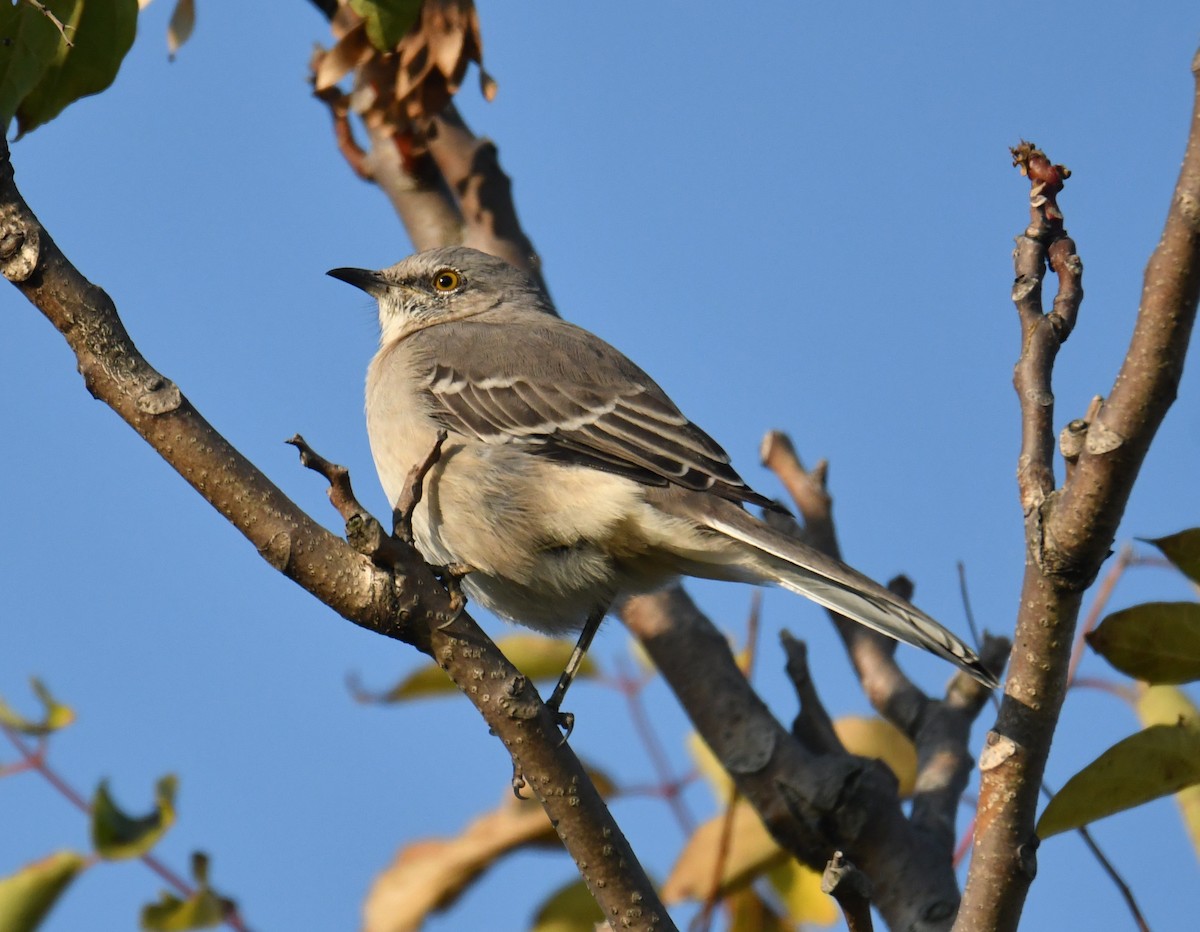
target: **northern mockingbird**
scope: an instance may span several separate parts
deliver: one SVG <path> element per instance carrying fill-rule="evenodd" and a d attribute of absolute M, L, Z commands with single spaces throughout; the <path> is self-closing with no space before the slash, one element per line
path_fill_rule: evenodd
<path fill-rule="evenodd" d="M 992 687 L 998 683 L 965 643 L 922 612 L 850 567 L 768 526 L 743 506 L 779 507 L 744 483 L 719 445 L 685 417 L 657 384 L 620 352 L 596 336 L 555 316 L 541 290 L 520 271 L 498 258 L 463 246 L 427 250 L 380 272 L 341 267 L 328 273 L 377 298 L 382 340 L 366 376 L 366 417 L 372 453 L 388 500 L 395 506 L 411 468 L 432 450 L 439 428 L 448 432 L 440 457 L 424 479 L 423 496 L 411 519 L 416 545 L 428 562 L 470 567 L 461 584 L 469 597 L 504 617 L 553 635 L 581 631 L 579 647 L 549 703 L 557 711 L 577 662 L 615 599 L 656 589 L 681 575 L 783 586 L 869 627 L 944 657 Z"/>

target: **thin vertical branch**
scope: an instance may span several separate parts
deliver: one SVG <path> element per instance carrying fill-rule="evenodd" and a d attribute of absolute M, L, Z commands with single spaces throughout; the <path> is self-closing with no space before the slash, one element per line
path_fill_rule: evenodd
<path fill-rule="evenodd" d="M 1093 581 L 1108 553 L 1146 451 L 1176 394 L 1200 292 L 1200 55 L 1193 62 L 1194 106 L 1187 148 L 1161 239 L 1148 264 L 1134 333 L 1112 391 L 1086 426 L 1086 435 L 1071 450 L 1078 457 L 1062 489 L 1055 493 L 1050 472 L 1049 369 L 1060 334 L 1074 325 L 1073 295 L 1078 289 L 1078 262 L 1065 247 L 1046 249 L 1065 296 L 1045 318 L 1057 315 L 1058 321 L 1039 322 L 1040 307 L 1021 303 L 1040 296 L 1040 286 L 1021 284 L 1030 271 L 1027 245 L 1017 252 L 1018 286 L 1015 290 L 1022 333 L 1022 349 L 1016 381 L 1021 402 L 1023 439 L 1019 473 L 1021 503 L 1026 515 L 1027 558 L 1010 671 L 998 719 L 981 760 L 982 774 L 974 855 L 956 927 L 963 930 L 1016 930 L 1036 867 L 1037 838 L 1034 831 L 1040 788 L 1053 734 L 1065 695 L 1074 633 L 1084 589 Z M 1030 203 L 1037 227 L 1038 195 L 1036 191 Z"/>

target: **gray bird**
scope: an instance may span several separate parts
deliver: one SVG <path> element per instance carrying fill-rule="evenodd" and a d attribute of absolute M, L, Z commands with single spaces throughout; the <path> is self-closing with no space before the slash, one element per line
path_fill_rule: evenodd
<path fill-rule="evenodd" d="M 998 684 L 969 646 L 928 616 L 859 572 L 762 523 L 743 506 L 778 507 L 741 480 L 723 449 L 685 416 L 649 376 L 604 340 L 555 316 L 542 291 L 521 272 L 499 258 L 462 246 L 424 251 L 380 272 L 340 267 L 327 273 L 377 298 L 382 340 L 366 376 L 366 418 L 373 457 L 388 501 L 395 505 L 411 468 L 430 453 L 440 428 L 449 434 L 438 460 L 424 480 L 423 496 L 411 521 L 416 544 L 426 561 L 470 567 L 461 584 L 468 596 L 499 615 L 552 635 L 581 631 L 579 646 L 549 704 L 557 710 L 579 659 L 616 598 L 658 589 L 680 575 L 782 586 L 891 637 L 947 658 L 990 687 Z"/>

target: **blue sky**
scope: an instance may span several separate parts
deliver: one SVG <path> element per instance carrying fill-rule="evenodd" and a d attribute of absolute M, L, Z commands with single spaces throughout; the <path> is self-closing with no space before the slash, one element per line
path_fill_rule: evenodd
<path fill-rule="evenodd" d="M 500 96 L 483 104 L 470 76 L 459 103 L 476 132 L 495 138 L 560 311 L 623 349 L 729 450 L 746 479 L 772 496 L 780 489 L 756 461 L 763 432 L 785 429 L 808 461 L 828 457 L 844 553 L 856 566 L 881 579 L 903 570 L 916 580 L 919 605 L 964 632 L 955 563 L 966 563 L 976 615 L 993 630 L 1011 626 L 1024 555 L 1014 477 L 1019 425 L 1010 372 L 1020 344 L 1009 293 L 1011 241 L 1027 223 L 1026 182 L 1009 166 L 1008 145 L 1031 138 L 1075 172 L 1061 201 L 1085 265 L 1086 303 L 1056 370 L 1057 424 L 1064 425 L 1110 385 L 1132 325 L 1145 260 L 1158 238 L 1186 136 L 1200 15 L 1194 4 L 756 4 L 749 13 L 713 3 L 481 4 L 486 63 Z M 119 802 L 140 811 L 161 773 L 181 775 L 180 820 L 159 851 L 181 870 L 194 847 L 213 854 L 213 878 L 257 929 L 352 929 L 369 880 L 407 840 L 454 833 L 508 792 L 509 762 L 464 699 L 383 709 L 354 704 L 345 676 L 382 688 L 421 662 L 415 652 L 348 625 L 275 572 L 111 412 L 87 396 L 62 338 L 11 288 L 0 299 L 0 397 L 3 626 L 0 695 L 31 708 L 25 678 L 38 673 L 80 717 L 52 746 L 55 766 L 85 792 L 106 775 Z M 387 266 L 411 250 L 385 198 L 352 176 L 333 147 L 327 115 L 305 87 L 307 57 L 328 28 L 310 4 L 200 4 L 197 33 L 171 64 L 163 40 L 170 3 L 152 3 L 116 85 L 13 146 L 18 185 L 64 252 L 115 300 L 138 346 L 212 422 L 318 521 L 339 528 L 320 483 L 281 441 L 297 432 L 352 471 L 362 500 L 383 513 L 362 423 L 362 379 L 376 339 L 370 302 L 323 275 L 335 265 Z M 1104 822 L 1095 829 L 1157 929 L 1186 928 L 1200 909 L 1195 859 L 1169 800 Z M 1192 365 L 1131 501 L 1119 539 L 1160 536 L 1199 523 L 1200 385 Z M 1117 894 L 1072 836 L 1046 842 L 1026 913 L 1029 928 L 1130 928 Z M 775 639 L 783 625 L 809 639 L 822 694 L 835 715 L 867 711 L 821 611 L 783 592 L 766 597 L 760 689 L 783 720 L 794 713 Z M 541 897 L 574 874 L 565 855 L 517 855 L 429 929 L 521 929 Z M 43 784 L 29 777 L 0 782 L 0 875 L 54 848 L 87 845 L 84 823 Z M 654 777 L 619 697 L 595 685 L 572 691 L 576 749 L 631 785 Z M 137 863 L 90 871 L 61 904 L 47 929 L 125 929 L 159 883 Z M 1070 695 L 1048 774 L 1058 784 L 1137 723 L 1111 695 L 1080 691 Z M 666 875 L 682 839 L 661 803 L 629 799 L 615 811 L 654 874 Z M 691 589 L 721 626 L 740 634 L 751 593 L 742 586 L 704 584 Z M 1189 594 L 1163 570 L 1141 569 L 1121 583 L 1112 607 Z M 674 762 L 686 769 L 685 720 L 669 693 L 657 687 L 648 696 Z M 629 653 L 627 635 L 610 623 L 593 649 L 608 664 Z M 948 670 L 908 650 L 907 667 L 932 690 Z M 707 815 L 708 790 L 696 786 L 688 802 Z"/>

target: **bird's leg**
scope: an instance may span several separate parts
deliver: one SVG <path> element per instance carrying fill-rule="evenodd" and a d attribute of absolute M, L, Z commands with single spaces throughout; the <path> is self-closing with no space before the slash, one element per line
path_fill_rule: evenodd
<path fill-rule="evenodd" d="M 462 591 L 461 579 L 468 574 L 475 571 L 475 568 L 468 564 L 462 563 L 451 563 L 432 567 L 435 573 L 446 588 L 450 598 L 453 621 L 466 605 L 466 598 Z"/>
<path fill-rule="evenodd" d="M 563 672 L 560 677 L 552 694 L 546 704 L 555 714 L 559 725 L 564 731 L 564 741 L 569 737 L 573 729 L 574 717 L 572 713 L 561 711 L 561 704 L 569 687 L 577 674 L 589 647 L 607 612 L 609 606 L 605 605 L 588 616 L 572 653 Z"/>
<path fill-rule="evenodd" d="M 443 445 L 447 438 L 447 431 L 441 428 L 437 433 L 433 445 L 425 457 L 411 468 L 406 478 L 405 485 L 393 509 L 393 536 L 400 538 L 410 544 L 413 544 L 412 520 L 413 514 L 423 495 L 424 479 L 440 458 Z"/>

